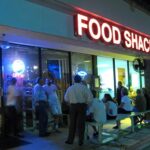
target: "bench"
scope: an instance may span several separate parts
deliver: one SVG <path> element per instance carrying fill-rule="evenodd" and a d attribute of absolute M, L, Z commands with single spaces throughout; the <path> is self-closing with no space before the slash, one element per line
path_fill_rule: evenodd
<path fill-rule="evenodd" d="M 142 126 L 142 124 L 143 118 L 147 113 L 150 113 L 150 110 L 146 110 L 148 111 L 140 112 L 131 112 L 131 114 L 118 114 L 117 119 L 116 117 L 116 121 L 120 121 L 127 118 L 130 118 L 131 122 L 131 132 L 135 132 L 135 128 L 137 125 L 136 123 L 135 125 L 134 118 L 136 117 L 140 118 L 138 119 L 142 119 L 142 120 L 139 120 L 138 124 L 139 122 Z M 120 130 L 121 130 L 120 126 L 119 129 Z"/>
<path fill-rule="evenodd" d="M 86 122 L 85 125 L 85 129 L 84 138 L 85 142 L 87 141 L 88 131 L 88 126 L 97 126 L 98 128 L 98 138 L 97 140 L 99 144 L 106 143 L 111 141 L 117 138 L 118 138 L 119 135 L 109 133 L 107 134 L 111 136 L 108 138 L 103 140 L 102 136 L 103 134 L 103 125 L 105 125 L 101 123 L 95 122 Z M 114 123 L 116 123 L 116 121 L 120 121 L 124 119 L 129 118 L 131 119 L 131 132 L 135 132 L 135 126 L 136 126 L 134 122 L 134 117 L 142 117 L 140 116 L 144 117 L 146 115 L 144 114 L 150 113 L 150 110 L 146 110 L 148 111 L 140 112 L 133 112 L 130 114 L 118 114 L 117 118 L 114 120 L 109 120 L 104 124 Z M 138 123 L 142 124 L 142 120 Z M 118 133 L 120 132 L 121 128 L 119 128 L 119 132 Z"/>
<path fill-rule="evenodd" d="M 103 132 L 103 126 L 104 124 L 96 122 L 86 122 L 85 125 L 85 130 L 84 137 L 85 143 L 87 141 L 88 133 L 88 126 L 94 126 L 98 127 L 98 135 L 97 142 L 101 144 L 103 144 L 113 140 L 117 138 L 118 136 L 117 135 L 113 133 L 109 133 Z M 113 122 L 114 124 L 115 122 L 115 120 L 108 120 L 106 123 L 108 124 Z M 103 135 L 107 136 L 107 138 L 103 139 Z"/>

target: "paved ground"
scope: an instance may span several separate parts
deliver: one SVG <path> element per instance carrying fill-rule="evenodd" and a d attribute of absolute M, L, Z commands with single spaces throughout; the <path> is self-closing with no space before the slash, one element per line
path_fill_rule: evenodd
<path fill-rule="evenodd" d="M 15 148 L 11 149 L 12 150 L 134 150 L 132 149 L 141 150 L 150 150 L 150 146 L 149 148 L 150 142 L 150 127 L 148 126 L 141 128 L 137 128 L 137 132 L 130 134 L 127 132 L 122 132 L 120 138 L 108 143 L 102 145 L 96 144 L 96 139 L 93 139 L 91 135 L 90 138 L 90 140 L 82 146 L 78 146 L 77 137 L 73 145 L 67 145 L 64 143 L 67 137 L 67 128 L 62 128 L 61 131 L 63 132 L 59 133 L 52 133 L 49 137 L 45 138 L 41 138 L 37 136 L 37 132 L 26 132 L 25 135 L 24 140 L 29 142 L 32 144 L 29 144 Z M 104 131 L 108 133 L 117 133 L 117 131 L 112 129 L 112 128 L 114 125 L 115 124 L 104 125 Z M 122 122 L 123 128 L 126 128 L 130 123 L 128 119 L 126 119 L 126 120 Z M 107 136 L 105 133 L 104 137 L 106 138 Z M 131 130 L 126 130 L 129 131 Z"/>

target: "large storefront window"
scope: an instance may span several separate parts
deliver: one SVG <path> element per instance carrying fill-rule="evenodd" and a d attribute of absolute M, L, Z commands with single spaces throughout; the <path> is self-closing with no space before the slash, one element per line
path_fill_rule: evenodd
<path fill-rule="evenodd" d="M 133 66 L 133 62 L 129 62 L 129 68 L 130 82 L 130 88 L 132 89 L 133 88 L 135 90 L 140 89 L 140 77 L 139 72 L 134 70 Z"/>
<path fill-rule="evenodd" d="M 71 62 L 72 60 L 72 77 L 74 77 L 74 75 L 79 74 L 81 77 L 82 75 L 83 80 L 87 80 L 86 81 L 88 85 L 89 86 L 90 86 L 92 71 L 92 56 L 90 55 L 76 53 L 72 53 L 71 58 L 72 58 Z"/>
<path fill-rule="evenodd" d="M 100 95 L 100 99 L 102 99 L 105 93 L 109 93 L 113 98 L 114 96 L 114 82 L 113 67 L 113 63 L 112 58 L 98 57 L 97 58 L 97 62 L 98 74 L 100 78 L 101 90 Z"/>
<path fill-rule="evenodd" d="M 4 92 L 5 92 L 9 84 L 10 80 L 12 77 L 16 77 L 17 79 L 17 85 L 20 87 L 29 85 L 33 86 L 32 85 L 37 77 L 38 77 L 39 72 L 38 63 L 38 52 L 36 48 L 19 46 L 10 46 L 12 47 L 8 50 L 3 50 L 2 54 L 3 56 L 3 69 L 4 87 Z"/>
<path fill-rule="evenodd" d="M 69 71 L 69 62 L 68 53 L 64 52 L 54 51 L 46 49 L 42 49 L 42 76 L 45 78 L 51 78 L 57 84 L 59 88 L 58 95 L 62 103 L 64 95 L 64 94 L 67 88 L 70 84 Z"/>
<path fill-rule="evenodd" d="M 128 76 L 127 65 L 127 61 L 123 60 L 119 60 L 115 59 L 115 66 L 116 80 L 116 87 L 119 85 L 117 85 L 119 80 L 120 81 L 121 81 L 123 85 L 124 86 L 128 88 L 129 84 L 128 86 Z"/>
<path fill-rule="evenodd" d="M 38 52 L 37 48 L 21 46 L 17 45 L 11 45 L 10 49 L 2 51 L 2 59 L 3 65 L 2 63 L 3 71 L 3 79 L 4 84 L 3 87 L 5 95 L 4 96 L 6 95 L 7 89 L 11 79 L 13 77 L 17 78 L 17 85 L 24 97 L 25 102 L 30 101 L 30 107 L 32 107 L 32 89 L 35 83 L 36 79 L 39 75 L 38 58 Z"/>

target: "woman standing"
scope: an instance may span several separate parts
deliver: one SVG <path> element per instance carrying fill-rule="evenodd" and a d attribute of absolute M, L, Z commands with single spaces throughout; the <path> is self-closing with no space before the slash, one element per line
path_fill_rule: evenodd
<path fill-rule="evenodd" d="M 59 131 L 58 128 L 59 121 L 62 114 L 61 105 L 59 99 L 57 95 L 57 91 L 58 89 L 56 85 L 54 84 L 52 80 L 46 79 L 46 84 L 43 86 L 45 91 L 46 91 L 48 97 L 49 107 L 50 105 L 50 110 L 54 118 L 54 129 L 55 131 Z"/>

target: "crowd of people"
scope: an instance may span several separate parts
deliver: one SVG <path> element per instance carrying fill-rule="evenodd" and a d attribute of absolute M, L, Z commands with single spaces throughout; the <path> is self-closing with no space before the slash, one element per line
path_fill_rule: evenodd
<path fill-rule="evenodd" d="M 118 114 L 130 114 L 132 111 L 137 112 L 141 112 L 150 109 L 150 105 L 148 92 L 144 88 L 140 90 L 139 88 L 137 91 L 137 96 L 131 100 L 128 95 L 128 89 L 124 87 L 119 80 L 118 85 L 116 96 L 116 98 L 112 98 L 110 94 L 106 93 L 101 101 L 99 98 L 98 92 L 94 90 L 89 89 L 85 82 L 78 74 L 74 78 L 74 84 L 69 87 L 66 91 L 64 98 L 65 102 L 71 107 L 69 112 L 70 116 L 70 120 L 68 136 L 67 140 L 64 142 L 67 144 L 73 144 L 76 132 L 78 132 L 79 140 L 79 145 L 83 144 L 84 137 L 85 123 L 87 121 L 94 121 L 104 123 L 108 120 L 115 120 Z M 54 81 L 50 79 L 46 79 L 45 82 L 42 78 L 38 78 L 36 83 L 33 89 L 33 109 L 35 110 L 36 116 L 39 122 L 39 136 L 42 137 L 49 136 L 50 132 L 48 132 L 48 117 L 50 112 L 54 120 L 54 124 L 53 129 L 59 132 L 59 122 L 62 116 L 62 112 L 61 105 L 60 101 L 57 95 L 57 91 L 59 88 L 54 82 Z M 21 94 L 16 85 L 17 81 L 16 77 L 11 79 L 11 84 L 8 86 L 6 103 L 5 116 L 6 134 L 12 134 L 18 136 L 22 130 L 21 126 L 22 114 L 22 107 Z M 94 133 L 92 134 L 96 137 L 98 134 L 96 127 L 93 126 Z M 119 128 L 121 122 L 116 122 L 116 126 L 112 127 L 115 129 Z M 133 120 L 137 123 L 137 117 Z"/>
<path fill-rule="evenodd" d="M 37 78 L 36 84 L 33 88 L 33 95 L 32 93 L 33 99 L 32 97 L 33 110 L 36 114 L 36 118 L 39 122 L 39 127 L 38 125 L 39 131 L 39 136 L 42 137 L 49 136 L 50 132 L 48 132 L 48 119 L 49 113 L 50 113 L 54 120 L 53 130 L 57 132 L 59 132 L 58 128 L 58 124 L 61 116 L 62 115 L 61 106 L 60 102 L 57 95 L 58 85 L 54 84 L 53 80 L 47 79 L 45 81 L 41 78 Z M 24 102 L 23 93 L 22 89 L 17 86 L 17 80 L 16 78 L 12 78 L 8 87 L 7 92 L 5 106 L 5 131 L 5 135 L 22 136 L 21 133 L 23 130 L 23 106 Z"/>

